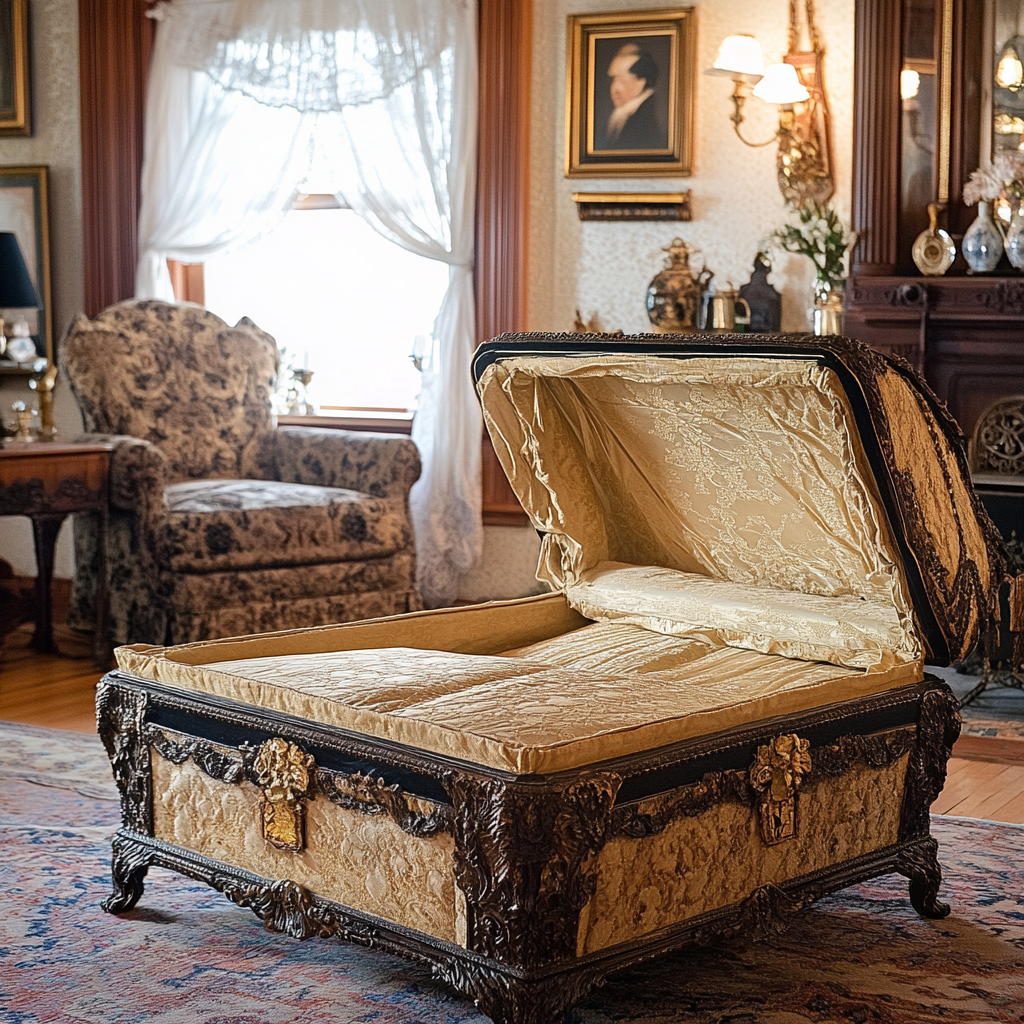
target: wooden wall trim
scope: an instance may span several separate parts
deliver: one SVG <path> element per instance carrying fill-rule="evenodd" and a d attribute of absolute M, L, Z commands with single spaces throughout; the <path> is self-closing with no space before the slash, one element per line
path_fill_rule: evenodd
<path fill-rule="evenodd" d="M 851 263 L 851 276 L 885 276 L 895 272 L 898 253 L 899 146 L 901 105 L 899 87 L 901 39 L 901 4 L 894 0 L 855 0 L 855 32 L 853 179 L 853 228 L 858 237 Z"/>
<path fill-rule="evenodd" d="M 145 16 L 150 0 L 79 0 L 79 29 L 83 221 L 85 268 L 84 290 L 86 313 L 93 317 L 108 305 L 133 297 L 135 289 L 139 203 L 144 136 L 145 94 L 155 22 Z"/>
<path fill-rule="evenodd" d="M 479 0 L 479 120 L 475 284 L 477 341 L 481 342 L 503 332 L 523 330 L 526 316 L 531 49 L 532 37 L 532 0 Z M 488 438 L 483 439 L 482 494 L 483 519 L 486 525 L 526 525 L 528 521 L 501 468 Z"/>

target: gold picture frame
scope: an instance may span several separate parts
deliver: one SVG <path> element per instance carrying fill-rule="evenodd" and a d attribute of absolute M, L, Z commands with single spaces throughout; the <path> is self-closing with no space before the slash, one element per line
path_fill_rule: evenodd
<path fill-rule="evenodd" d="M 0 136 L 31 136 L 31 120 L 29 86 L 29 41 L 27 0 L 0 0 Z"/>
<path fill-rule="evenodd" d="M 54 359 L 48 206 L 48 166 L 28 166 L 0 167 L 0 231 L 12 231 L 16 234 L 32 282 L 42 303 L 36 317 L 29 317 L 30 332 L 36 340 L 38 356 L 44 356 L 52 363 Z M 29 372 L 8 360 L 0 360 L 0 375 L 22 374 Z M 0 317 L 6 312 L 0 308 Z"/>
<path fill-rule="evenodd" d="M 695 15 L 692 7 L 659 10 L 568 16 L 565 177 L 630 177 L 689 176 L 693 157 L 695 66 Z"/>

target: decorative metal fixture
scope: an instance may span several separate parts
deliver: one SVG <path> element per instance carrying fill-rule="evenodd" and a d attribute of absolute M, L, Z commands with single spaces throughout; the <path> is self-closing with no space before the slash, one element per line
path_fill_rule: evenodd
<path fill-rule="evenodd" d="M 765 66 L 760 45 L 752 35 L 729 35 L 721 44 L 712 67 L 704 73 L 732 78 L 734 84 L 732 121 L 736 134 L 745 145 L 759 147 L 778 141 L 777 173 L 780 189 L 786 200 L 800 207 L 807 201 L 826 202 L 834 192 L 834 179 L 832 174 L 829 117 L 822 72 L 823 52 L 814 22 L 813 0 L 803 0 L 805 27 L 810 49 L 797 50 L 800 33 L 796 0 L 790 0 L 789 51 L 782 62 Z M 751 86 L 754 97 L 779 106 L 779 128 L 772 137 L 762 142 L 753 142 L 743 136 L 740 127 L 744 120 L 743 108 Z"/>

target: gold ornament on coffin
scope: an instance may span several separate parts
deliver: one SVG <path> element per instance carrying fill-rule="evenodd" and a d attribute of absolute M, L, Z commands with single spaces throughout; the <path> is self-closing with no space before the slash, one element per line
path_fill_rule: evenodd
<path fill-rule="evenodd" d="M 793 734 L 778 736 L 769 744 L 760 746 L 750 772 L 750 783 L 761 796 L 760 812 L 762 836 L 766 844 L 773 845 L 796 836 L 796 793 L 804 775 L 810 772 L 812 766 L 809 752 L 810 742 Z"/>
<path fill-rule="evenodd" d="M 300 748 L 279 737 L 265 741 L 258 749 L 252 761 L 253 774 L 261 790 L 262 799 L 260 808 L 262 832 L 267 842 L 280 849 L 299 853 L 305 846 L 304 823 L 305 808 L 303 801 L 310 784 L 314 765 L 313 757 L 302 752 Z"/>

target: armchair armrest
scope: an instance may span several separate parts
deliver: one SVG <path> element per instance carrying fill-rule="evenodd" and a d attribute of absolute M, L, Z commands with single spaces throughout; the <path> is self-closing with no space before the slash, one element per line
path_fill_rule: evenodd
<path fill-rule="evenodd" d="M 412 440 L 406 437 L 322 428 L 278 427 L 276 434 L 277 462 L 280 480 L 285 482 L 351 489 L 377 497 L 407 497 L 410 489 L 420 476 L 421 464 L 418 450 Z"/>
<path fill-rule="evenodd" d="M 109 481 L 111 506 L 123 510 L 136 512 L 146 518 L 164 506 L 164 492 L 167 482 L 167 461 L 162 452 L 152 443 L 132 436 L 95 433 L 88 433 L 76 438 L 79 442 L 101 443 L 113 445 L 110 462 L 110 474 Z"/>

